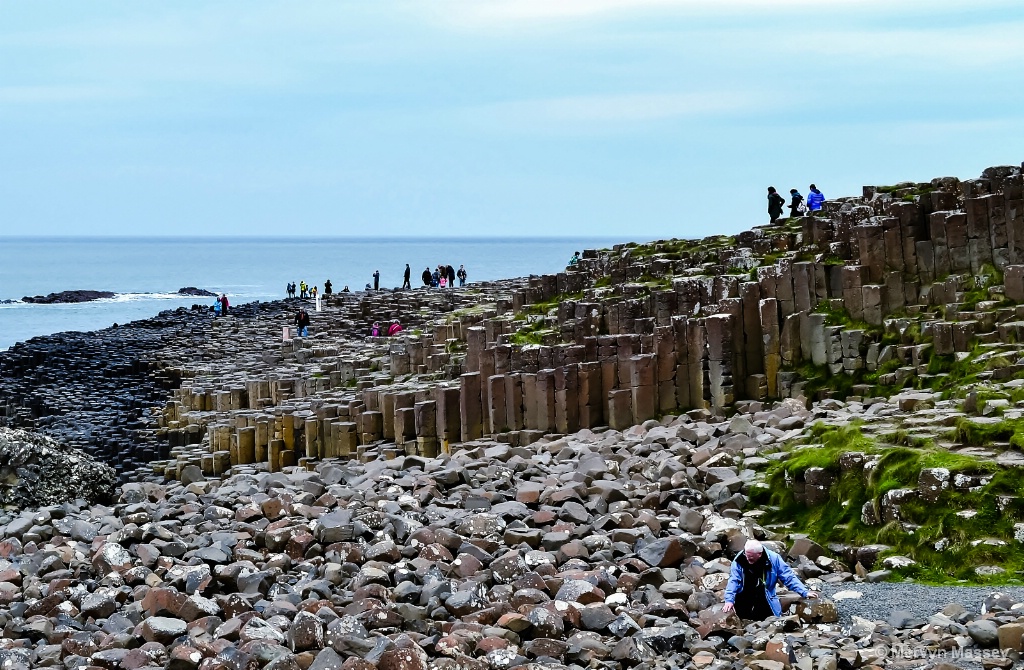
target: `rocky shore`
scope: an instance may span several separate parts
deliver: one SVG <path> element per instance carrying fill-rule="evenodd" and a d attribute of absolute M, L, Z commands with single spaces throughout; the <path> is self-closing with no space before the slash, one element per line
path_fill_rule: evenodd
<path fill-rule="evenodd" d="M 71 290 L 52 293 L 45 296 L 40 295 L 34 296 L 24 296 L 21 302 L 39 304 L 79 303 L 108 298 L 112 298 L 117 294 L 107 291 L 83 290 Z"/>
<path fill-rule="evenodd" d="M 97 332 L 37 338 L 0 354 L 0 406 L 5 424 L 48 435 L 112 466 L 121 484 L 109 498 L 12 503 L 0 518 L 0 593 L 6 666 L 328 669 L 723 668 L 1008 667 L 1019 661 L 1024 623 L 1021 586 L 1024 505 L 1020 498 L 1024 435 L 1024 353 L 1018 343 L 1024 298 L 1024 214 L 1019 167 L 991 168 L 981 179 L 865 188 L 863 196 L 832 201 L 821 214 L 725 237 L 590 250 L 568 271 L 442 291 L 360 292 L 329 297 L 305 338 L 288 328 L 299 301 L 241 305 L 219 319 L 200 306 Z M 720 611 L 731 558 L 753 536 L 784 555 L 804 582 L 828 597 L 814 601 L 783 592 L 783 617 L 743 623 Z M 937 591 L 901 580 L 904 576 L 994 584 L 982 591 Z M 399 338 L 368 338 L 369 324 L 396 320 L 405 326 Z M 32 479 L 14 467 L 7 480 L 24 488 Z"/>

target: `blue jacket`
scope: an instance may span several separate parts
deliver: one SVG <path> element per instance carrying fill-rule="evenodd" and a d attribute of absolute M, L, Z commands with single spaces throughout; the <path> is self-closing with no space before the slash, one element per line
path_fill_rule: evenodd
<path fill-rule="evenodd" d="M 806 200 L 809 210 L 814 211 L 821 210 L 823 204 L 825 200 L 824 195 L 820 192 L 811 191 Z"/>
<path fill-rule="evenodd" d="M 765 548 L 769 561 L 769 566 L 766 578 L 766 595 L 769 605 L 776 616 L 781 616 L 782 610 L 776 591 L 777 582 L 781 581 L 788 589 L 797 593 L 802 597 L 806 598 L 809 593 L 793 571 L 785 562 L 780 555 Z M 742 552 L 732 562 L 729 581 L 726 587 L 724 601 L 735 604 L 736 595 L 742 590 L 743 575 L 744 571 L 737 562 Z"/>

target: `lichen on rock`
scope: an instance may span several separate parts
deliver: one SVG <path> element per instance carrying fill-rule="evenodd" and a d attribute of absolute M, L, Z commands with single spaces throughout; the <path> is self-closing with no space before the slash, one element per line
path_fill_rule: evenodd
<path fill-rule="evenodd" d="M 92 503 L 106 500 L 111 496 L 116 478 L 113 468 L 93 460 L 85 454 L 44 435 L 22 430 L 0 428 L 0 507 L 22 509 L 58 504 L 77 499 L 84 499 Z"/>

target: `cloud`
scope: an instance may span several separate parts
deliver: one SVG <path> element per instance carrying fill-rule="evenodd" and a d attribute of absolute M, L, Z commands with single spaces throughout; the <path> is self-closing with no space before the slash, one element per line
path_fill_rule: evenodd
<path fill-rule="evenodd" d="M 732 92 L 701 92 L 677 94 L 626 94 L 586 95 L 510 101 L 472 107 L 467 114 L 475 121 L 488 120 L 504 126 L 536 127 L 555 126 L 559 127 L 580 123 L 596 125 L 626 124 L 684 117 L 691 117 L 740 112 L 752 108 L 756 103 L 755 95 Z"/>
<path fill-rule="evenodd" d="M 464 27 L 502 26 L 509 23 L 538 22 L 594 18 L 627 14 L 633 15 L 656 12 L 679 11 L 699 15 L 717 15 L 761 9 L 776 12 L 787 9 L 813 8 L 817 11 L 837 8 L 854 7 L 861 11 L 875 7 L 893 8 L 893 0 L 779 0 L 653 0 L 485 0 L 430 0 L 429 12 L 441 20 Z M 944 7 L 962 8 L 962 2 L 950 0 L 934 0 L 926 3 L 918 2 L 894 3 L 909 8 L 916 5 L 932 12 Z M 1005 0 L 978 0 L 984 4 L 1005 4 Z M 421 3 L 411 2 L 408 6 L 417 7 Z"/>
<path fill-rule="evenodd" d="M 905 65 L 907 60 L 925 64 L 955 65 L 959 68 L 1014 61 L 1024 58 L 1024 22 L 1019 21 L 994 25 L 959 28 L 907 29 L 870 31 L 862 30 L 832 30 L 828 28 L 801 36 L 799 40 L 782 41 L 776 48 L 793 53 L 812 53 L 822 57 L 834 56 L 854 58 L 860 61 L 884 61 L 892 64 L 899 59 Z"/>
<path fill-rule="evenodd" d="M 85 86 L 41 85 L 35 86 L 0 86 L 0 104 L 20 104 L 24 105 L 69 102 L 78 102 L 94 100 L 105 100 L 113 98 L 127 98 L 126 92 L 113 89 Z"/>

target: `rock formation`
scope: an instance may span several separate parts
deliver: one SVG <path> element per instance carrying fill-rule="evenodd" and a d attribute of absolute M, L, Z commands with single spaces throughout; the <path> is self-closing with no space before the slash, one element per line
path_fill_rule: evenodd
<path fill-rule="evenodd" d="M 113 298 L 115 293 L 107 291 L 81 290 L 74 290 L 54 293 L 43 296 L 39 295 L 35 296 L 26 296 L 22 298 L 22 302 L 28 303 L 45 304 L 70 303 L 81 303 L 106 298 Z"/>

